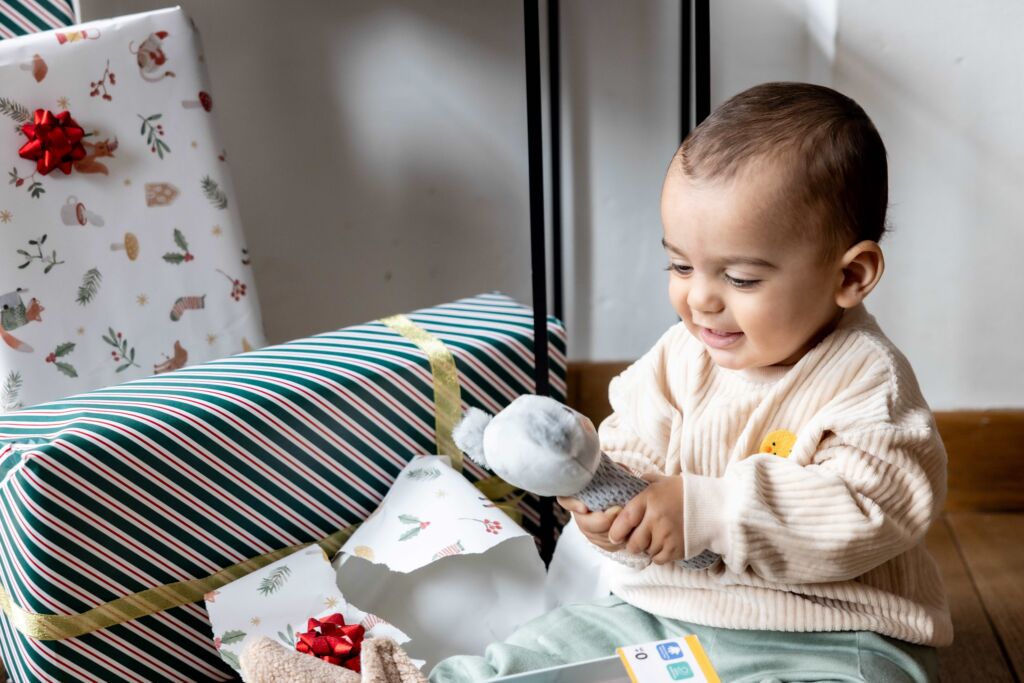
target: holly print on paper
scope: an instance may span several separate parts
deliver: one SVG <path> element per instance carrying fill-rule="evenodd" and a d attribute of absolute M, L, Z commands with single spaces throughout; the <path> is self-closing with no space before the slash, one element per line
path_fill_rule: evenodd
<path fill-rule="evenodd" d="M 236 302 L 240 301 L 241 297 L 245 296 L 247 287 L 238 279 L 234 278 L 217 268 L 217 272 L 225 276 L 228 280 L 232 282 L 232 287 L 231 296 Z"/>
<path fill-rule="evenodd" d="M 403 533 L 398 540 L 403 541 L 410 539 L 416 536 L 424 529 L 430 525 L 430 521 L 423 521 L 414 516 L 405 514 L 402 514 L 397 517 L 401 523 L 415 525 Z"/>
<path fill-rule="evenodd" d="M 231 645 L 241 642 L 246 636 L 245 632 L 237 629 L 225 631 L 222 635 L 215 639 L 215 646 L 218 650 L 222 644 Z"/>
<path fill-rule="evenodd" d="M 108 327 L 108 333 L 102 337 L 105 342 L 116 349 L 110 353 L 112 358 L 115 362 L 126 361 L 115 369 L 117 373 L 121 372 L 131 366 L 138 367 L 142 367 L 134 362 L 135 358 L 135 347 L 129 347 L 127 341 L 123 336 L 121 332 L 115 332 L 112 328 Z"/>
<path fill-rule="evenodd" d="M 185 310 L 197 310 L 205 308 L 205 295 L 200 296 L 185 296 L 177 299 L 170 313 L 170 320 L 175 321 L 180 320 Z"/>
<path fill-rule="evenodd" d="M 107 86 L 107 82 L 109 81 L 110 86 L 114 86 L 116 82 L 114 73 L 110 71 L 110 64 L 109 59 L 106 62 L 106 67 L 102 76 L 98 81 L 90 83 L 91 90 L 89 96 L 95 97 L 100 95 L 102 89 L 102 100 L 112 101 L 112 96 L 108 93 Z"/>
<path fill-rule="evenodd" d="M 48 274 L 54 266 L 66 263 L 63 261 L 58 261 L 56 251 L 52 250 L 49 256 L 43 254 L 42 250 L 42 246 L 46 241 L 48 235 L 44 234 L 37 240 L 29 240 L 28 244 L 36 248 L 37 254 L 34 255 L 25 250 L 18 249 L 17 253 L 25 257 L 26 261 L 17 268 L 23 269 L 29 266 L 33 260 L 38 260 L 42 263 L 46 263 L 43 273 Z"/>
<path fill-rule="evenodd" d="M 78 376 L 74 367 L 69 363 L 57 360 L 73 351 L 76 345 L 72 342 L 66 342 L 56 346 L 58 347 L 45 358 L 45 363 L 53 363 L 58 370 L 69 377 L 74 378 Z"/>
<path fill-rule="evenodd" d="M 186 262 L 192 261 L 194 257 L 189 250 L 188 244 L 183 234 L 179 229 L 175 228 L 173 233 L 175 242 L 183 253 L 175 252 L 168 252 L 163 255 L 163 261 L 177 265 Z"/>
<path fill-rule="evenodd" d="M 282 565 L 263 578 L 259 584 L 258 591 L 264 596 L 271 595 L 283 586 L 291 574 L 291 569 L 286 565 Z"/>
<path fill-rule="evenodd" d="M 102 280 L 101 272 L 96 268 L 91 268 L 83 275 L 82 282 L 78 289 L 78 294 L 75 301 L 80 305 L 84 306 L 92 301 L 97 294 Z"/>
<path fill-rule="evenodd" d="M 202 191 L 212 205 L 219 209 L 226 209 L 228 205 L 228 199 L 226 194 L 220 189 L 219 184 L 208 175 L 206 175 L 201 180 Z"/>
<path fill-rule="evenodd" d="M 219 649 L 219 653 L 222 659 L 230 666 L 237 671 L 241 671 L 240 661 L 239 656 L 230 650 L 224 649 Z"/>
<path fill-rule="evenodd" d="M 32 198 L 37 199 L 46 191 L 41 181 L 35 180 L 36 172 L 33 172 L 31 175 L 23 177 L 19 175 L 16 166 L 9 174 L 10 177 L 9 184 L 21 187 L 28 181 L 28 185 L 26 188 Z"/>
<path fill-rule="evenodd" d="M 158 123 L 154 125 L 153 121 L 157 121 L 162 118 L 162 113 L 157 113 L 144 118 L 141 114 L 136 115 L 142 120 L 140 131 L 141 135 L 146 136 L 146 144 L 150 147 L 150 151 L 156 154 L 162 160 L 165 153 L 170 153 L 171 149 L 163 140 L 164 130 L 162 124 Z"/>
<path fill-rule="evenodd" d="M 497 535 L 502 528 L 501 522 L 497 520 L 466 518 L 459 518 L 459 519 L 478 522 L 483 524 L 486 532 Z"/>
<path fill-rule="evenodd" d="M 277 635 L 280 641 L 290 648 L 294 648 L 296 641 L 293 625 L 289 624 L 285 632 L 278 631 Z"/>

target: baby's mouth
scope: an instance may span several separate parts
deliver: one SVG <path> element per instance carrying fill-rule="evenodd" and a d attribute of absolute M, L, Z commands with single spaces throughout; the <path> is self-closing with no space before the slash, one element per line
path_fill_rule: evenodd
<path fill-rule="evenodd" d="M 714 348 L 726 348 L 734 344 L 743 336 L 743 332 L 730 332 L 722 330 L 714 330 L 704 327 L 700 327 L 700 336 L 704 343 Z"/>

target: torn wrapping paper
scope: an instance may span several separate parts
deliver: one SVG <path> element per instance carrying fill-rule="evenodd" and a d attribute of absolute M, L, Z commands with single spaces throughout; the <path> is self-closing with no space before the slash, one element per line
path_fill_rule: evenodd
<path fill-rule="evenodd" d="M 277 640 L 290 649 L 295 647 L 297 634 L 305 631 L 309 617 L 319 619 L 334 613 L 340 613 L 347 624 L 361 624 L 366 630 L 366 637 L 388 637 L 400 644 L 410 640 L 405 633 L 375 615 L 366 613 L 347 601 L 336 585 L 335 572 L 323 550 L 315 545 L 298 551 L 206 595 L 206 605 L 213 628 L 214 644 L 223 660 L 240 673 L 239 655 L 249 640 L 264 636 Z"/>
<path fill-rule="evenodd" d="M 338 585 L 344 595 L 358 596 L 359 605 L 403 629 L 411 639 L 405 647 L 410 656 L 421 658 L 431 667 L 449 654 L 482 653 L 487 644 L 505 638 L 520 625 L 545 612 L 544 586 L 545 569 L 532 538 L 450 466 L 445 456 L 423 456 L 414 459 L 404 470 L 380 505 L 349 539 L 335 561 Z"/>

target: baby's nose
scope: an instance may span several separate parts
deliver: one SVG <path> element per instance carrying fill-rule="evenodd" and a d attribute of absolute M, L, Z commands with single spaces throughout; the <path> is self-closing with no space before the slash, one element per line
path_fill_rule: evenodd
<path fill-rule="evenodd" d="M 699 314 L 704 315 L 718 313 L 722 311 L 724 305 L 722 299 L 718 296 L 713 287 L 706 283 L 694 282 L 691 286 L 687 298 L 687 302 L 691 309 Z"/>

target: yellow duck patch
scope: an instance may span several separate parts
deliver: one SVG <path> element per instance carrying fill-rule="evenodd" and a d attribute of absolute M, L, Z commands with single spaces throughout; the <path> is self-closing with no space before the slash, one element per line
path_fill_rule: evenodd
<path fill-rule="evenodd" d="M 797 438 L 795 434 L 787 430 L 776 430 L 771 432 L 765 437 L 760 446 L 759 452 L 766 453 L 772 453 L 782 457 L 789 457 Z"/>

